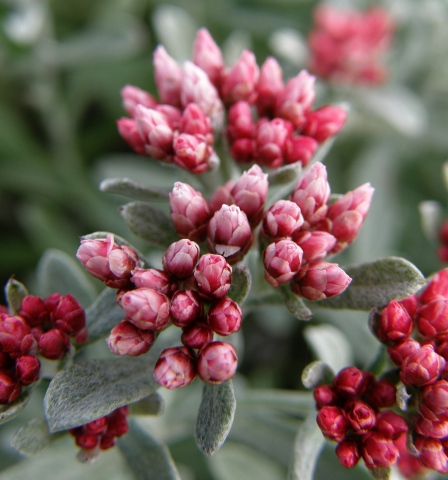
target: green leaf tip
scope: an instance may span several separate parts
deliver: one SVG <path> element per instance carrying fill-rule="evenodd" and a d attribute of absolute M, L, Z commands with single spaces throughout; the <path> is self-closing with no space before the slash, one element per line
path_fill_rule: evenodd
<path fill-rule="evenodd" d="M 48 446 L 50 442 L 50 435 L 47 424 L 44 418 L 34 418 L 20 428 L 15 434 L 11 442 L 12 447 L 19 452 L 27 456 L 34 456 L 38 454 Z"/>
<path fill-rule="evenodd" d="M 106 179 L 101 182 L 99 187 L 102 192 L 126 196 L 137 200 L 152 201 L 169 200 L 169 191 L 166 189 L 149 186 L 128 178 L 109 178 L 111 179 Z"/>
<path fill-rule="evenodd" d="M 231 428 L 233 422 L 236 409 L 236 401 L 233 389 L 232 381 L 228 381 L 221 384 L 214 385 L 210 384 L 204 384 L 202 399 L 198 413 L 195 432 L 195 439 L 198 447 L 206 456 L 211 456 L 219 449 L 226 439 Z"/>
<path fill-rule="evenodd" d="M 312 389 L 321 384 L 327 384 L 332 382 L 334 375 L 333 370 L 325 363 L 321 361 L 314 361 L 305 367 L 302 373 L 301 378 L 303 385 L 308 389 Z"/>
<path fill-rule="evenodd" d="M 232 281 L 228 296 L 240 305 L 242 305 L 250 292 L 251 289 L 252 279 L 250 271 L 248 267 L 242 263 L 238 263 L 237 265 L 233 266 L 232 271 Z"/>
<path fill-rule="evenodd" d="M 28 294 L 26 287 L 20 282 L 11 277 L 8 281 L 5 287 L 5 295 L 9 310 L 12 315 L 18 315 L 22 301 Z"/>
<path fill-rule="evenodd" d="M 303 321 L 309 321 L 312 317 L 312 312 L 305 304 L 302 298 L 293 293 L 290 289 L 288 285 L 280 287 L 280 288 L 284 301 L 285 305 L 292 316 L 297 319 Z"/>

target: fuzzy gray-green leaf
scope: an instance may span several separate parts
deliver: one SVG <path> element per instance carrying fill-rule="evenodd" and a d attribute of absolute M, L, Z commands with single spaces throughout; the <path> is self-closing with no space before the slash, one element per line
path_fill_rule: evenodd
<path fill-rule="evenodd" d="M 285 305 L 293 317 L 299 320 L 306 321 L 310 320 L 312 317 L 312 313 L 310 309 L 306 306 L 302 299 L 291 291 L 287 286 L 283 286 L 281 289 Z"/>
<path fill-rule="evenodd" d="M 239 304 L 242 305 L 244 301 L 249 293 L 251 289 L 252 278 L 250 271 L 248 267 L 242 263 L 239 263 L 232 268 L 232 282 L 231 287 L 228 293 L 229 297 Z"/>
<path fill-rule="evenodd" d="M 224 442 L 231 428 L 236 410 L 236 401 L 233 389 L 232 381 L 228 381 L 223 383 L 215 385 L 205 383 L 203 389 L 202 400 L 199 408 L 196 425 L 195 436 L 196 443 L 202 452 L 209 456 L 213 455 L 220 447 Z"/>
<path fill-rule="evenodd" d="M 28 292 L 25 286 L 20 282 L 11 277 L 8 281 L 5 287 L 5 295 L 9 310 L 10 314 L 15 315 L 19 313 L 21 303 L 24 297 L 28 295 Z"/>
<path fill-rule="evenodd" d="M 128 178 L 112 178 L 110 179 L 106 179 L 102 181 L 99 187 L 101 191 L 114 194 L 118 194 L 138 200 L 151 201 L 169 200 L 169 191 L 163 188 L 159 188 L 141 183 Z"/>
<path fill-rule="evenodd" d="M 180 480 L 180 477 L 170 453 L 167 447 L 153 437 L 136 422 L 131 420 L 129 432 L 118 440 L 118 446 L 120 450 L 134 474 L 134 478 L 140 480 Z"/>
<path fill-rule="evenodd" d="M 139 237 L 151 243 L 165 248 L 178 239 L 178 236 L 169 217 L 163 211 L 152 206 L 148 203 L 137 201 L 120 207 L 120 212 L 126 223 L 133 233 Z"/>
<path fill-rule="evenodd" d="M 141 357 L 90 360 L 69 366 L 60 372 L 54 377 L 47 390 L 44 401 L 45 414 L 51 433 L 72 428 L 84 424 L 108 414 L 117 408 L 137 401 L 153 393 L 158 387 L 152 376 L 153 365 L 150 357 L 146 355 Z"/>
<path fill-rule="evenodd" d="M 33 456 L 38 454 L 50 444 L 50 435 L 47 424 L 44 418 L 34 418 L 20 428 L 14 436 L 11 442 L 11 446 L 22 454 L 29 456 Z"/>
<path fill-rule="evenodd" d="M 301 379 L 303 384 L 306 388 L 311 389 L 321 384 L 331 383 L 334 376 L 333 370 L 325 363 L 321 361 L 314 361 L 305 367 L 302 373 Z"/>
<path fill-rule="evenodd" d="M 389 257 L 372 262 L 350 267 L 343 267 L 346 273 L 351 277 L 352 281 L 346 290 L 341 294 L 332 298 L 319 301 L 316 306 L 323 307 L 362 310 L 369 310 L 375 307 L 382 308 L 392 300 L 405 298 L 415 293 L 425 284 L 425 279 L 421 272 L 409 261 L 398 257 Z"/>
<path fill-rule="evenodd" d="M 297 181 L 302 171 L 300 163 L 296 163 L 281 167 L 269 173 L 268 179 L 270 187 L 287 185 Z"/>

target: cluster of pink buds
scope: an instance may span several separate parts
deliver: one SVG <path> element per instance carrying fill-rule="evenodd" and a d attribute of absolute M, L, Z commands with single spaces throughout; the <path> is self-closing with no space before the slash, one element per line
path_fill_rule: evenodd
<path fill-rule="evenodd" d="M 310 69 L 320 77 L 338 82 L 380 84 L 385 80 L 386 72 L 382 64 L 382 58 L 390 47 L 393 31 L 393 23 L 388 13 L 380 8 L 372 8 L 364 13 L 355 11 L 340 11 L 327 5 L 316 8 L 314 16 L 315 24 L 309 36 L 310 60 Z"/>
<path fill-rule="evenodd" d="M 183 387 L 192 382 L 198 374 L 203 381 L 211 383 L 221 383 L 233 377 L 237 366 L 236 349 L 228 342 L 214 341 L 214 334 L 227 337 L 241 328 L 242 314 L 240 306 L 226 295 L 231 287 L 232 268 L 222 255 L 210 253 L 201 256 L 199 244 L 189 239 L 182 239 L 171 244 L 164 253 L 162 259 L 162 269 L 133 267 L 126 276 L 130 286 L 117 290 L 117 303 L 123 308 L 126 318 L 113 328 L 107 340 L 110 349 L 114 354 L 137 356 L 148 352 L 156 340 L 158 333 L 173 324 L 182 330 L 181 341 L 183 345 L 166 349 L 161 353 L 154 370 L 154 377 L 162 385 L 169 389 Z M 111 239 L 97 239 L 82 243 L 78 251 L 78 258 L 82 261 L 85 257 L 79 253 L 87 248 L 93 251 L 101 250 L 95 244 L 101 244 Z M 110 260 L 107 256 L 97 263 L 102 271 L 107 271 Z M 110 283 L 107 278 L 102 278 L 106 285 Z M 95 271 L 88 270 L 95 276 L 99 277 Z"/>
<path fill-rule="evenodd" d="M 387 379 L 376 379 L 371 372 L 359 370 L 355 367 L 346 367 L 336 375 L 331 385 L 320 385 L 313 391 L 318 411 L 317 422 L 323 434 L 327 439 L 337 442 L 336 454 L 342 465 L 348 468 L 354 467 L 362 457 L 367 468 L 388 467 L 395 463 L 399 456 L 399 444 L 406 435 L 408 426 L 404 418 L 389 408 L 395 404 L 396 392 L 396 386 Z"/>
<path fill-rule="evenodd" d="M 448 293 L 448 270 L 441 270 L 433 277 L 425 288 L 417 294 L 400 301 L 393 301 L 380 311 L 373 311 L 371 319 L 372 328 L 377 337 L 388 346 L 388 353 L 393 363 L 400 369 L 399 373 L 401 381 L 412 398 L 408 403 L 409 408 L 416 407 L 412 414 L 412 452 L 417 458 L 420 466 L 443 473 L 448 472 Z"/>
<path fill-rule="evenodd" d="M 87 338 L 87 333 L 85 327 L 85 315 L 84 311 L 75 299 L 70 295 L 63 296 L 57 292 L 44 299 L 36 296 L 28 295 L 23 299 L 18 315 L 11 315 L 7 313 L 0 313 L 0 404 L 9 404 L 15 401 L 20 395 L 24 386 L 28 386 L 37 381 L 40 373 L 40 362 L 36 355 L 52 360 L 61 359 L 70 349 L 70 337 L 74 337 L 77 343 L 83 343 Z"/>
<path fill-rule="evenodd" d="M 186 62 L 182 67 L 159 45 L 154 54 L 155 79 L 160 101 L 141 89 L 128 85 L 122 89 L 123 106 L 131 117 L 118 119 L 118 129 L 121 135 L 137 153 L 150 156 L 158 160 L 175 164 L 193 173 L 198 174 L 215 167 L 219 161 L 213 149 L 214 132 L 222 127 L 225 112 L 227 108 L 227 122 L 226 132 L 232 156 L 238 162 L 255 162 L 270 168 L 276 168 L 284 164 L 301 162 L 303 166 L 309 163 L 318 145 L 341 130 L 346 120 L 345 109 L 329 105 L 313 110 L 312 106 L 315 98 L 314 77 L 304 70 L 284 84 L 281 67 L 275 59 L 270 57 L 259 67 L 252 52 L 245 49 L 234 65 L 229 68 L 225 67 L 221 51 L 206 29 L 200 29 L 197 34 L 193 50 L 193 62 Z"/>
<path fill-rule="evenodd" d="M 93 458 L 98 454 L 99 450 L 106 450 L 111 448 L 115 445 L 116 439 L 127 433 L 129 429 L 127 419 L 129 411 L 127 406 L 122 406 L 105 416 L 78 427 L 71 429 L 70 433 L 75 439 L 76 445 L 80 447 L 86 458 Z"/>
<path fill-rule="evenodd" d="M 367 183 L 348 193 L 330 204 L 330 188 L 325 167 L 322 163 L 317 162 L 300 178 L 289 200 L 280 200 L 273 204 L 264 215 L 261 232 L 262 236 L 271 242 L 263 252 L 263 257 L 266 280 L 275 287 L 290 282 L 294 293 L 310 300 L 318 300 L 331 297 L 342 293 L 351 281 L 350 277 L 336 264 L 323 261 L 325 257 L 338 253 L 348 246 L 355 238 L 368 212 L 374 189 Z"/>
<path fill-rule="evenodd" d="M 437 251 L 438 258 L 441 262 L 448 263 L 448 220 L 445 220 L 440 226 L 438 234 L 440 245 Z"/>

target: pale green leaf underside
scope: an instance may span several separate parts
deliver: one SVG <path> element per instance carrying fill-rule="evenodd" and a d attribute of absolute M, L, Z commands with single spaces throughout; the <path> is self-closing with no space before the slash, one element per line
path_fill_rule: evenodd
<path fill-rule="evenodd" d="M 11 446 L 22 454 L 29 456 L 33 456 L 38 454 L 50 444 L 50 435 L 47 424 L 44 418 L 34 418 L 20 428 L 14 436 L 11 442 Z"/>
<path fill-rule="evenodd" d="M 128 178 L 110 178 L 102 181 L 99 188 L 103 192 L 127 196 L 136 200 L 151 201 L 169 200 L 169 191 L 163 188 L 159 188 L 141 183 Z"/>
<path fill-rule="evenodd" d="M 21 303 L 24 297 L 28 295 L 28 292 L 25 286 L 20 282 L 11 277 L 8 281 L 5 287 L 5 295 L 9 310 L 10 314 L 15 315 L 19 313 Z"/>
<path fill-rule="evenodd" d="M 334 373 L 330 366 L 323 362 L 318 360 L 311 363 L 307 365 L 304 369 L 302 373 L 301 379 L 303 384 L 305 388 L 312 389 L 321 384 L 331 383 L 334 376 Z"/>
<path fill-rule="evenodd" d="M 293 293 L 287 286 L 282 286 L 281 291 L 286 307 L 293 317 L 299 320 L 306 321 L 310 320 L 312 317 L 312 313 L 310 309 L 306 306 L 302 298 Z"/>

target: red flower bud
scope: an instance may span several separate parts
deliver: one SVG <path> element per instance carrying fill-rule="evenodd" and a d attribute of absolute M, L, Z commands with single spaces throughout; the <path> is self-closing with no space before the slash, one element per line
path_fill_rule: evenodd
<path fill-rule="evenodd" d="M 316 403 L 316 407 L 318 410 L 325 406 L 333 406 L 337 404 L 339 397 L 337 393 L 333 387 L 329 385 L 319 385 L 314 389 L 313 394 L 314 399 Z"/>
<path fill-rule="evenodd" d="M 137 126 L 137 122 L 132 118 L 124 118 L 124 117 L 117 120 L 116 124 L 120 135 L 133 150 L 140 155 L 145 155 L 145 143 L 140 134 Z"/>
<path fill-rule="evenodd" d="M 11 374 L 5 371 L 0 370 L 0 405 L 5 405 L 9 404 L 13 402 L 20 396 L 22 388 L 18 380 Z"/>
<path fill-rule="evenodd" d="M 100 442 L 100 439 L 98 435 L 86 434 L 81 432 L 81 433 L 75 435 L 75 441 L 76 445 L 85 450 L 93 450 L 97 448 Z"/>
<path fill-rule="evenodd" d="M 36 343 L 31 333 L 31 329 L 23 318 L 19 316 L 14 316 L 2 313 L 0 316 L 0 347 L 2 351 L 13 358 L 17 358 L 25 354 L 34 354 L 36 347 Z"/>
<path fill-rule="evenodd" d="M 354 400 L 346 407 L 345 412 L 347 418 L 353 431 L 358 434 L 362 434 L 366 433 L 374 427 L 376 422 L 376 415 L 374 410 L 369 405 L 362 401 L 358 400 Z"/>
<path fill-rule="evenodd" d="M 399 456 L 399 451 L 392 439 L 379 432 L 372 431 L 363 436 L 361 453 L 366 465 L 368 468 L 385 467 L 393 465 Z"/>
<path fill-rule="evenodd" d="M 173 288 L 173 284 L 169 276 L 165 271 L 157 269 L 152 268 L 148 269 L 136 268 L 132 273 L 131 281 L 135 284 L 136 288 L 150 288 L 166 295 L 171 295 Z"/>
<path fill-rule="evenodd" d="M 240 330 L 242 321 L 242 311 L 240 305 L 228 297 L 224 297 L 212 305 L 208 311 L 206 319 L 208 324 L 213 331 L 219 335 L 226 336 L 236 332 Z"/>
<path fill-rule="evenodd" d="M 448 297 L 448 269 L 443 269 L 434 275 L 424 290 L 418 295 L 419 299 L 422 304 L 426 304 L 437 298 L 439 296 Z"/>
<path fill-rule="evenodd" d="M 256 125 L 253 119 L 252 112 L 250 104 L 244 101 L 239 101 L 230 107 L 228 114 L 227 127 L 227 135 L 230 142 L 232 143 L 239 139 L 246 139 L 250 140 L 254 138 L 256 129 Z"/>
<path fill-rule="evenodd" d="M 118 408 L 106 416 L 107 422 L 107 428 L 106 435 L 108 436 L 119 437 L 123 435 L 128 432 L 129 428 L 127 418 L 129 414 L 129 410 L 127 406 L 123 406 Z"/>
<path fill-rule="evenodd" d="M 64 296 L 61 296 L 57 304 L 50 314 L 52 322 L 55 327 L 64 331 L 70 335 L 75 334 L 85 327 L 85 312 L 75 298 L 68 294 Z"/>
<path fill-rule="evenodd" d="M 35 356 L 29 355 L 23 355 L 16 360 L 16 373 L 17 377 L 22 385 L 29 385 L 35 382 L 39 379 L 40 367 L 40 363 L 39 359 Z"/>
<path fill-rule="evenodd" d="M 397 414 L 391 410 L 383 410 L 379 415 L 377 419 L 375 428 L 377 431 L 394 440 L 398 439 L 402 434 L 408 432 L 408 426 L 404 418 Z"/>
<path fill-rule="evenodd" d="M 446 365 L 446 361 L 434 351 L 433 345 L 423 345 L 420 349 L 408 356 L 401 365 L 400 378 L 405 385 L 410 386 L 422 387 L 433 383 L 438 379 Z"/>
<path fill-rule="evenodd" d="M 428 386 L 424 387 L 420 395 L 419 411 L 427 419 L 431 421 L 443 420 L 448 421 L 448 381 L 444 380 L 440 380 Z"/>
<path fill-rule="evenodd" d="M 272 57 L 268 57 L 261 66 L 260 75 L 257 87 L 258 96 L 257 97 L 256 104 L 259 116 L 273 117 L 275 112 L 275 106 L 277 97 L 281 94 L 284 88 L 282 69 L 276 59 Z"/>
<path fill-rule="evenodd" d="M 251 52 L 247 50 L 244 50 L 239 58 L 230 70 L 224 77 L 221 87 L 221 93 L 222 97 L 226 103 L 231 104 L 241 101 L 246 101 L 252 104 L 256 98 L 257 91 L 256 91 L 259 74 L 259 68 L 256 62 L 255 55 Z"/>
<path fill-rule="evenodd" d="M 122 298 L 121 305 L 128 319 L 138 328 L 142 330 L 151 330 L 158 332 L 166 328 L 170 323 L 170 302 L 168 296 L 149 288 L 140 288 L 127 292 Z"/>
<path fill-rule="evenodd" d="M 448 437 L 448 420 L 438 421 L 440 420 L 433 421 L 426 419 L 423 415 L 418 415 L 415 422 L 414 428 L 417 433 L 427 437 L 441 439 Z"/>
<path fill-rule="evenodd" d="M 414 445 L 418 452 L 418 459 L 421 465 L 425 467 L 436 471 L 440 473 L 447 473 L 448 469 L 448 459 L 441 441 L 437 439 L 422 437 L 424 436 L 417 436 L 414 440 Z"/>
<path fill-rule="evenodd" d="M 190 324 L 203 315 L 203 304 L 196 292 L 191 290 L 179 290 L 172 296 L 170 307 L 170 312 L 173 324 L 179 327 L 184 327 Z"/>
<path fill-rule="evenodd" d="M 198 174 L 204 172 L 210 168 L 212 164 L 212 158 L 213 150 L 203 138 L 199 135 L 192 135 L 185 133 L 180 133 L 175 139 L 173 144 L 174 152 L 173 161 L 180 167 L 192 173 Z"/>
<path fill-rule="evenodd" d="M 26 323 L 31 327 L 40 326 L 49 321 L 49 313 L 45 305 L 44 300 L 37 296 L 27 295 L 22 301 L 20 307 L 19 316 L 25 319 Z"/>
<path fill-rule="evenodd" d="M 388 353 L 391 359 L 396 366 L 401 366 L 404 360 L 409 356 L 415 352 L 420 349 L 421 346 L 419 342 L 409 337 L 388 347 Z"/>
<path fill-rule="evenodd" d="M 180 346 L 163 350 L 156 363 L 154 370 L 154 379 L 161 385 L 168 389 L 180 388 L 188 385 L 193 381 L 196 376 L 196 361 L 190 349 L 184 346 Z"/>
<path fill-rule="evenodd" d="M 107 418 L 104 416 L 90 422 L 82 426 L 82 432 L 83 434 L 92 435 L 101 435 L 105 433 L 107 429 Z"/>
<path fill-rule="evenodd" d="M 417 327 L 419 332 L 422 336 L 431 338 L 441 334 L 448 333 L 448 298 L 439 297 L 425 304 L 418 310 L 417 323 Z"/>
<path fill-rule="evenodd" d="M 206 297 L 216 299 L 224 297 L 230 289 L 232 278 L 232 268 L 227 262 L 223 256 L 214 254 L 204 254 L 200 259 L 194 271 L 194 276 L 197 287 L 200 294 Z"/>
<path fill-rule="evenodd" d="M 120 355 L 139 356 L 149 351 L 155 340 L 155 333 L 151 330 L 141 330 L 129 321 L 123 321 L 114 327 L 111 331 L 107 341 L 109 348 L 113 354 Z"/>
<path fill-rule="evenodd" d="M 343 466 L 347 468 L 353 468 L 358 462 L 361 456 L 360 450 L 358 442 L 351 440 L 344 440 L 340 442 L 336 448 L 335 452 L 338 459 Z"/>
<path fill-rule="evenodd" d="M 182 328 L 182 332 L 181 339 L 182 343 L 187 347 L 195 349 L 201 349 L 213 340 L 213 332 L 209 326 L 205 322 L 197 321 L 187 326 Z"/>
<path fill-rule="evenodd" d="M 391 301 L 381 312 L 381 313 L 377 318 L 376 333 L 379 339 L 385 342 L 395 342 L 410 336 L 413 328 L 413 321 L 407 310 L 397 301 Z"/>
<path fill-rule="evenodd" d="M 135 109 L 138 104 L 142 105 L 147 108 L 154 108 L 157 106 L 157 102 L 155 98 L 147 92 L 137 87 L 130 85 L 125 85 L 121 90 L 121 94 L 123 102 L 123 106 L 130 116 L 133 117 L 135 113 Z"/>
<path fill-rule="evenodd" d="M 187 239 L 182 239 L 170 245 L 163 255 L 162 260 L 164 270 L 169 274 L 180 279 L 185 279 L 192 275 L 200 254 L 200 249 L 197 243 L 194 242 Z"/>
<path fill-rule="evenodd" d="M 214 41 L 207 29 L 201 28 L 196 35 L 193 48 L 193 62 L 207 74 L 210 80 L 215 86 L 219 86 L 225 67 L 223 57 L 220 49 Z"/>
<path fill-rule="evenodd" d="M 91 275 L 102 280 L 108 287 L 120 289 L 127 288 L 130 286 L 131 271 L 142 265 L 135 251 L 128 247 L 115 244 L 113 235 L 108 235 L 107 239 L 93 240 L 86 239 L 81 241 L 81 245 L 78 250 L 76 256 Z"/>
<path fill-rule="evenodd" d="M 336 243 L 336 238 L 332 235 L 323 231 L 307 231 L 301 232 L 301 231 L 292 238 L 302 248 L 304 256 L 304 260 L 308 263 L 312 263 L 322 259 L 330 252 Z"/>
<path fill-rule="evenodd" d="M 196 104 L 190 102 L 183 111 L 179 126 L 180 132 L 198 137 L 204 140 L 208 145 L 212 145 L 214 140 L 212 127 L 210 119 L 204 113 Z"/>
<path fill-rule="evenodd" d="M 52 360 L 56 360 L 61 358 L 65 355 L 68 350 L 70 344 L 68 335 L 64 331 L 54 328 L 44 333 L 39 337 L 38 346 L 40 354 L 45 358 Z"/>
<path fill-rule="evenodd" d="M 170 194 L 170 203 L 171 219 L 176 230 L 181 237 L 196 241 L 200 241 L 204 239 L 206 235 L 207 224 L 211 214 L 209 206 L 206 200 L 202 197 L 201 193 L 184 183 L 175 182 L 173 190 Z"/>
<path fill-rule="evenodd" d="M 263 234 L 275 240 L 287 237 L 292 237 L 300 228 L 303 225 L 304 221 L 300 208 L 296 203 L 286 200 L 279 200 L 272 205 L 264 215 L 262 229 Z"/>
<path fill-rule="evenodd" d="M 348 432 L 350 425 L 342 409 L 336 406 L 324 406 L 318 413 L 316 419 L 317 423 L 323 434 L 327 438 L 339 442 L 343 440 Z"/>
<path fill-rule="evenodd" d="M 312 138 L 308 136 L 300 135 L 295 136 L 291 137 L 286 140 L 285 149 L 284 160 L 286 164 L 290 164 L 300 162 L 302 167 L 304 167 L 309 164 L 318 146 L 317 141 Z"/>
<path fill-rule="evenodd" d="M 249 163 L 255 161 L 256 155 L 256 144 L 254 140 L 246 138 L 242 138 L 234 141 L 231 145 L 230 152 L 232 157 L 236 162 L 241 163 Z"/>
<path fill-rule="evenodd" d="M 265 278 L 268 283 L 275 287 L 279 286 L 290 281 L 300 269 L 302 263 L 303 253 L 302 249 L 294 242 L 290 240 L 280 240 L 271 244 L 263 251 L 263 260 L 265 271 Z"/>
<path fill-rule="evenodd" d="M 408 312 L 412 319 L 416 316 L 419 304 L 417 297 L 414 293 L 413 295 L 412 295 L 401 300 L 399 302 Z"/>
<path fill-rule="evenodd" d="M 368 380 L 364 372 L 353 366 L 343 368 L 333 379 L 333 385 L 336 390 L 337 394 L 347 398 L 362 396 L 368 385 Z"/>
<path fill-rule="evenodd" d="M 277 168 L 283 164 L 286 151 L 286 143 L 292 134 L 293 130 L 293 127 L 291 123 L 280 118 L 275 118 L 271 121 L 264 117 L 257 123 L 256 140 L 257 161 L 269 168 Z"/>
<path fill-rule="evenodd" d="M 237 366 L 237 356 L 235 348 L 232 344 L 225 342 L 215 341 L 207 344 L 201 349 L 198 355 L 197 363 L 198 375 L 204 382 L 215 384 L 221 383 L 231 379 L 235 374 Z"/>
<path fill-rule="evenodd" d="M 302 134 L 314 138 L 317 142 L 322 143 L 339 132 L 344 125 L 347 118 L 347 113 L 345 109 L 337 106 L 327 105 L 311 112 L 307 115 L 306 122 L 303 129 Z"/>
<path fill-rule="evenodd" d="M 368 397 L 369 404 L 376 408 L 383 408 L 390 407 L 394 405 L 396 401 L 396 389 L 395 385 L 386 379 L 381 379 L 376 381 L 369 387 L 368 392 Z"/>

